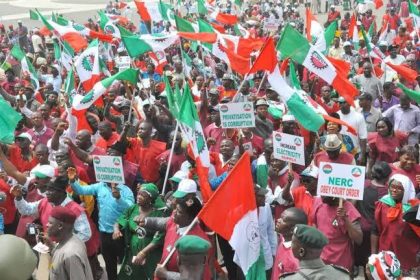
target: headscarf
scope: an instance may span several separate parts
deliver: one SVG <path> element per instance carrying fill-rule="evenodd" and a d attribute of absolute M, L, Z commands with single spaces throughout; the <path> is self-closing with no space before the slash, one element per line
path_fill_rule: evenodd
<path fill-rule="evenodd" d="M 165 207 L 165 204 L 159 195 L 159 191 L 156 185 L 152 183 L 147 183 L 141 185 L 140 191 L 144 191 L 145 192 L 150 196 L 155 208 L 159 209 L 160 208 Z"/>
<path fill-rule="evenodd" d="M 401 279 L 401 274 L 400 263 L 396 256 L 393 252 L 389 251 L 382 251 L 377 254 L 373 254 L 369 257 L 368 264 L 369 269 L 373 279 L 376 280 L 394 280 Z"/>
<path fill-rule="evenodd" d="M 387 218 L 392 221 L 401 215 L 401 211 L 404 213 L 409 210 L 411 206 L 408 201 L 415 198 L 415 189 L 413 184 L 410 179 L 406 176 L 401 174 L 394 174 L 389 180 L 388 187 L 395 181 L 396 181 L 402 184 L 404 191 L 403 197 L 401 203 L 396 203 L 389 193 L 380 199 L 380 201 L 387 205 L 393 207 L 388 211 Z"/>

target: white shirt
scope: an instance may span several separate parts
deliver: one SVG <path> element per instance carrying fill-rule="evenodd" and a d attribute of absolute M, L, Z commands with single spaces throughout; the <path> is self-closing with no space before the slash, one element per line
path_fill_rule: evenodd
<path fill-rule="evenodd" d="M 349 133 L 347 127 L 343 126 L 340 132 L 341 133 L 349 136 L 352 140 L 356 148 L 360 151 L 360 146 L 359 139 L 367 139 L 367 128 L 363 115 L 355 111 L 354 108 L 351 108 L 349 113 L 345 115 L 340 110 L 338 113 L 340 117 L 340 119 L 352 126 L 354 127 L 357 133 L 357 136 L 353 135 L 354 134 Z"/>
<path fill-rule="evenodd" d="M 381 67 L 384 71 L 384 73 L 382 77 L 383 82 L 392 82 L 393 80 L 398 78 L 397 72 L 392 69 L 392 68 L 385 64 L 386 62 L 390 62 L 391 64 L 398 65 L 402 64 L 405 60 L 405 57 L 399 54 L 397 54 L 396 58 L 391 58 L 391 56 L 387 56 L 383 61 Z"/>
<path fill-rule="evenodd" d="M 43 44 L 42 39 L 39 35 L 35 34 L 31 36 L 33 37 L 31 38 L 34 50 L 35 53 L 43 51 L 42 50 L 42 48 L 41 48 Z"/>
<path fill-rule="evenodd" d="M 277 237 L 275 231 L 275 227 L 270 205 L 267 203 L 262 207 L 258 207 L 258 221 L 260 234 L 260 238 L 263 251 L 264 252 L 265 270 L 272 268 L 273 264 L 273 258 L 276 254 L 277 246 Z"/>

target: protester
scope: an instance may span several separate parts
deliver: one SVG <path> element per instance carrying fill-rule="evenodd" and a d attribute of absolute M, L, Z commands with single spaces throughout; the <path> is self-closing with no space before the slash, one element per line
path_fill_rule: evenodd
<path fill-rule="evenodd" d="M 75 212 L 74 233 L 86 246 L 77 245 L 77 254 L 87 256 L 93 279 L 173 278 L 178 279 L 275 279 L 281 277 L 347 279 L 346 275 L 324 263 L 345 266 L 356 280 L 360 266 L 367 266 L 366 277 L 375 278 L 388 263 L 379 265 L 383 257 L 401 261 L 402 273 L 394 277 L 418 276 L 419 265 L 414 258 L 419 229 L 415 219 L 420 189 L 419 140 L 419 45 L 418 4 L 408 1 L 358 1 L 351 13 L 349 0 L 307 0 L 290 3 L 284 0 L 240 1 L 180 1 L 176 3 L 109 0 L 94 21 L 92 17 L 78 23 L 55 11 L 50 19 L 35 9 L 30 11 L 29 22 L 19 18 L 0 28 L 0 230 L 23 238 L 33 247 L 45 233 L 53 209 L 62 206 Z M 410 187 L 410 201 L 393 199 L 401 185 Z M 66 266 L 58 265 L 49 278 L 66 279 Z M 307 224 L 316 228 L 296 226 L 298 234 L 291 233 L 296 224 Z M 49 271 L 41 257 L 39 272 Z M 98 254 L 105 260 L 104 269 L 99 267 Z M 54 221 L 54 227 L 62 229 L 62 222 Z M 377 255 L 381 249 L 393 252 Z"/>
<path fill-rule="evenodd" d="M 48 237 L 43 237 L 43 242 L 51 246 L 52 244 L 52 256 L 50 272 L 50 279 L 80 279 L 93 280 L 92 272 L 88 263 L 86 252 L 84 245 L 73 233 L 73 226 L 77 216 L 71 211 L 66 210 L 64 207 L 58 206 L 53 209 L 48 220 Z M 56 242 L 55 247 L 52 242 Z M 49 240 L 50 237 L 53 240 Z"/>
<path fill-rule="evenodd" d="M 118 239 L 122 237 L 127 245 L 125 248 L 124 257 L 122 268 L 119 273 L 118 279 L 143 279 L 151 278 L 161 257 L 162 252 L 161 248 L 164 235 L 161 233 L 153 231 L 147 231 L 137 225 L 134 220 L 135 217 L 140 216 L 144 218 L 149 217 L 161 217 L 165 215 L 165 205 L 159 196 L 157 187 L 153 184 L 143 184 L 140 189 L 137 196 L 137 205 L 134 205 L 126 210 L 123 215 L 118 218 L 118 222 L 114 226 L 113 239 Z"/>
<path fill-rule="evenodd" d="M 372 253 L 377 253 L 384 250 L 392 250 L 400 261 L 403 275 L 408 276 L 419 277 L 419 260 L 415 257 L 420 248 L 418 232 L 402 219 L 402 215 L 410 208 L 410 200 L 414 199 L 415 191 L 413 184 L 407 176 L 396 174 L 391 177 L 388 184 L 388 194 L 381 198 L 377 204 L 375 210 L 375 222 L 371 237 L 371 243 Z"/>
<path fill-rule="evenodd" d="M 291 275 L 285 275 L 279 279 L 298 279 L 316 277 L 321 277 L 324 279 L 350 279 L 348 273 L 345 269 L 329 265 L 324 264 L 320 257 L 322 250 L 329 242 L 326 236 L 320 231 L 313 227 L 302 224 L 297 224 L 293 233 L 291 247 L 294 255 L 299 261 L 299 270 Z"/>

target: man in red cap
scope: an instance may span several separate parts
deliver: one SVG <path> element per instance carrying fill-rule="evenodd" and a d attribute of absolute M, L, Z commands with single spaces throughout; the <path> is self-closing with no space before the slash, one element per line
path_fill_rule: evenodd
<path fill-rule="evenodd" d="M 51 214 L 48 220 L 47 229 L 48 237 L 58 243 L 54 244 L 47 238 L 43 237 L 44 242 L 51 248 L 52 246 L 52 257 L 49 276 L 51 280 L 59 279 L 62 280 L 78 279 L 93 280 L 92 272 L 89 263 L 85 245 L 77 236 L 73 235 L 73 228 L 76 218 L 76 214 L 75 214 L 67 208 L 58 205 L 51 210 Z"/>

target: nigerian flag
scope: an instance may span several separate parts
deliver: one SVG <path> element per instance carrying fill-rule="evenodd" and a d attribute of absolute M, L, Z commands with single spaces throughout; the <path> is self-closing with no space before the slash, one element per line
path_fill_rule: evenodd
<path fill-rule="evenodd" d="M 420 14 L 419 10 L 415 4 L 410 0 L 408 1 L 409 5 L 409 14 L 413 19 L 414 25 L 416 29 L 420 28 Z"/>
<path fill-rule="evenodd" d="M 405 94 L 411 99 L 415 101 L 416 103 L 420 103 L 420 91 L 413 90 L 409 88 L 408 88 L 402 84 L 401 83 L 397 83 L 397 85 L 404 93 Z"/>
<path fill-rule="evenodd" d="M 22 118 L 21 114 L 20 114 L 13 109 L 7 101 L 0 97 L 0 111 L 2 112 L 0 115 L 0 143 L 11 144 L 13 144 L 14 140 L 14 135 L 16 127 L 18 123 Z"/>
<path fill-rule="evenodd" d="M 335 34 L 338 28 L 338 24 L 337 20 L 335 20 L 324 30 L 324 34 L 318 37 L 314 45 L 322 52 L 325 54 L 327 54 L 331 44 L 335 36 Z"/>
<path fill-rule="evenodd" d="M 163 35 L 153 34 L 146 34 L 138 36 L 138 35 L 131 34 L 126 30 L 120 28 L 121 38 L 128 53 L 130 57 L 135 58 L 145 53 L 150 52 L 154 52 L 163 51 L 170 46 L 175 43 L 176 43 L 179 37 L 176 33 L 172 33 Z"/>
<path fill-rule="evenodd" d="M 324 119 L 321 115 L 317 114 L 309 102 L 303 98 L 303 97 L 299 92 L 298 83 L 294 84 L 294 88 L 291 88 L 280 74 L 280 70 L 278 66 L 276 66 L 273 72 L 268 74 L 268 81 L 273 89 L 278 93 L 281 99 L 287 106 L 291 114 L 295 116 L 296 120 L 306 129 L 310 131 L 317 132 L 324 123 Z M 292 64 L 293 62 L 289 63 Z"/>
<path fill-rule="evenodd" d="M 76 110 L 81 110 L 89 108 L 98 98 L 100 98 L 113 83 L 113 82 L 117 80 L 130 82 L 132 84 L 136 84 L 138 79 L 139 70 L 127 69 L 114 75 L 110 77 L 104 79 L 100 81 L 95 84 L 92 90 L 91 90 L 85 95 L 78 94 L 74 95 L 72 107 Z"/>
<path fill-rule="evenodd" d="M 27 58 L 24 53 L 20 48 L 19 45 L 14 45 L 14 46 L 11 51 L 11 55 L 17 60 L 21 63 L 22 72 L 29 74 L 31 80 L 31 84 L 34 86 L 35 90 L 38 90 L 39 86 L 39 82 L 35 69 L 32 64 Z"/>
<path fill-rule="evenodd" d="M 178 93 L 175 94 L 172 89 L 169 81 L 166 75 L 164 75 L 163 78 L 163 80 L 165 84 L 165 90 L 167 97 L 168 104 L 169 110 L 176 119 L 177 117 L 179 112 L 180 104 L 180 100 L 179 96 L 177 96 Z"/>
<path fill-rule="evenodd" d="M 118 28 L 115 23 L 115 21 L 110 19 L 103 11 L 99 11 L 98 13 L 100 18 L 100 23 L 99 23 L 101 28 L 104 32 L 105 33 L 111 35 L 116 38 L 121 38 L 120 32 Z"/>

